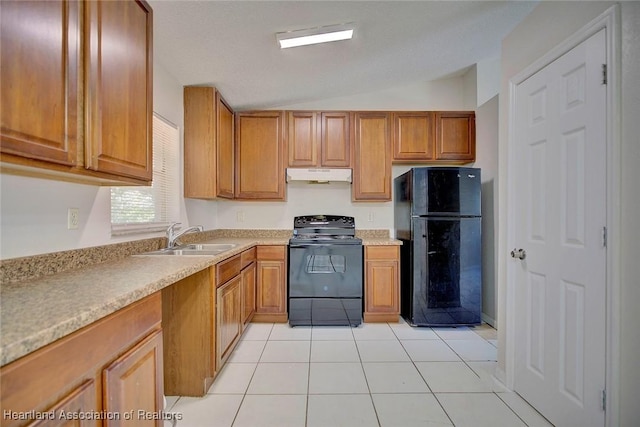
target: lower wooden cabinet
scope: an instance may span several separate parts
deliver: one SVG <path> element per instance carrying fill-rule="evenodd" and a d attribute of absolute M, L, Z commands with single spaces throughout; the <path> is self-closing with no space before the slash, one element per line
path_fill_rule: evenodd
<path fill-rule="evenodd" d="M 398 322 L 400 312 L 400 275 L 399 246 L 365 246 L 365 299 L 364 322 Z"/>
<path fill-rule="evenodd" d="M 241 271 L 242 279 L 242 320 L 245 326 L 251 321 L 255 313 L 256 307 L 256 263 L 252 262 L 245 268 Z"/>
<path fill-rule="evenodd" d="M 135 421 L 131 420 L 131 425 L 154 425 L 153 416 L 164 408 L 162 371 L 163 367 L 162 331 L 157 331 L 120 357 L 116 360 L 103 371 L 104 409 L 109 413 L 118 414 L 133 413 Z M 106 425 L 120 425 L 120 423 L 111 423 L 107 421 Z"/>
<path fill-rule="evenodd" d="M 67 413 L 71 414 L 80 413 L 94 413 L 99 410 L 96 404 L 97 395 L 95 381 L 93 380 L 88 380 L 74 390 L 60 401 L 47 410 L 46 414 L 56 414 Z M 52 427 L 65 426 L 70 424 L 66 417 L 59 416 L 54 419 L 42 419 L 29 424 L 29 427 L 42 426 Z M 94 420 L 82 419 L 77 421 L 76 425 L 81 427 L 96 426 L 100 425 L 98 420 Z"/>
<path fill-rule="evenodd" d="M 288 319 L 287 314 L 286 296 L 287 270 L 287 246 L 257 246 L 257 258 L 256 311 L 253 322 L 275 322 L 286 323 Z"/>
<path fill-rule="evenodd" d="M 218 370 L 220 369 L 233 350 L 242 333 L 243 320 L 242 315 L 242 277 L 238 275 L 217 289 L 217 303 L 216 307 L 217 325 L 217 342 L 216 353 Z"/>
<path fill-rule="evenodd" d="M 161 294 L 157 292 L 36 351 L 0 368 L 0 382 L 2 386 L 0 405 L 3 411 L 2 426 L 23 426 L 34 420 L 13 419 L 10 414 L 29 413 L 50 413 L 55 410 L 55 420 L 38 420 L 30 425 L 62 426 L 72 425 L 91 426 L 125 424 L 127 421 L 78 420 L 60 419 L 61 409 L 69 418 L 78 413 L 100 413 L 107 410 L 123 415 L 125 410 L 135 410 L 133 418 L 128 424 L 139 426 L 162 426 L 163 421 L 139 415 L 138 410 L 142 410 L 144 414 L 159 413 L 163 408 L 163 342 L 161 324 Z"/>

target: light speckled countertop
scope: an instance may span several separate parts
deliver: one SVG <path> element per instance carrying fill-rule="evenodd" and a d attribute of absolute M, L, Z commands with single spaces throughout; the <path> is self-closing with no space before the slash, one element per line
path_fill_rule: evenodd
<path fill-rule="evenodd" d="M 247 232 L 227 232 L 222 236 L 208 239 L 199 242 L 232 243 L 238 245 L 230 250 L 215 256 L 168 256 L 134 255 L 30 279 L 12 282 L 4 281 L 0 287 L 0 366 L 7 364 L 54 341 L 80 329 L 128 305 L 240 252 L 257 245 L 288 245 L 289 236 L 285 233 L 263 233 L 264 237 L 249 237 Z M 400 241 L 390 238 L 382 233 L 359 233 L 364 245 L 401 245 Z M 52 254 L 56 258 L 65 257 L 64 253 Z"/>
<path fill-rule="evenodd" d="M 235 248 L 215 256 L 162 256 L 134 255 L 118 260 L 100 263 L 77 269 L 23 281 L 2 284 L 0 288 L 0 367 L 59 339 L 161 289 L 255 245 L 286 245 L 289 238 L 218 238 L 210 241 L 217 243 L 237 243 Z"/>

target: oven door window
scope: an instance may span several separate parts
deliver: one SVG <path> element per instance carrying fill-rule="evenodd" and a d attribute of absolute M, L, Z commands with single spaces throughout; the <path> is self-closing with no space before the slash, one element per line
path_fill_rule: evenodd
<path fill-rule="evenodd" d="M 322 273 L 345 273 L 346 269 L 346 257 L 339 255 L 311 254 L 313 255 L 307 255 L 306 259 L 305 268 L 306 273 L 313 274 Z"/>

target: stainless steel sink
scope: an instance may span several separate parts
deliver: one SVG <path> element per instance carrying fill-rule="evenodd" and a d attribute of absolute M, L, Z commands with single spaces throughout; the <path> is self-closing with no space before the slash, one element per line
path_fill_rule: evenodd
<path fill-rule="evenodd" d="M 173 248 L 167 248 L 155 251 L 144 253 L 140 255 L 189 255 L 193 256 L 194 255 L 207 256 L 216 255 L 234 248 L 238 244 L 213 244 L 206 243 L 202 244 L 192 244 L 180 246 Z"/>

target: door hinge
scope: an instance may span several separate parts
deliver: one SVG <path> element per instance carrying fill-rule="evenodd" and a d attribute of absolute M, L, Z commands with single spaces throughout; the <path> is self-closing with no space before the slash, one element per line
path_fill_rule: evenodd
<path fill-rule="evenodd" d="M 607 66 L 606 64 L 602 64 L 602 84 L 606 85 L 607 83 Z"/>
<path fill-rule="evenodd" d="M 605 411 L 606 411 L 606 390 L 602 390 L 601 394 L 602 396 L 602 410 Z"/>
<path fill-rule="evenodd" d="M 607 237 L 608 239 L 607 232 L 607 226 L 603 227 L 602 237 L 603 243 L 603 247 L 607 248 Z"/>

